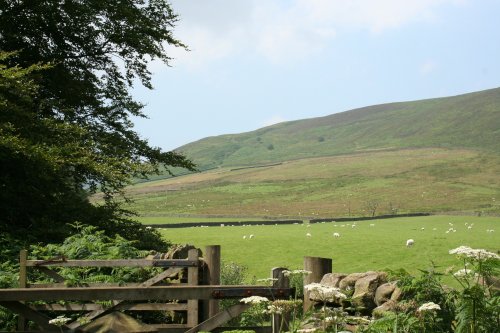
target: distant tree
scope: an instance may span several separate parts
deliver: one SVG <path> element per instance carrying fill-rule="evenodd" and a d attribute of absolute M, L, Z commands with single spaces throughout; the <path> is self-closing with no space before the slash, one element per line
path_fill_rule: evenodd
<path fill-rule="evenodd" d="M 369 201 L 365 202 L 365 207 L 371 217 L 374 217 L 378 208 L 380 204 L 381 203 L 377 200 L 367 200 Z"/>
<path fill-rule="evenodd" d="M 128 239 L 141 238 L 145 247 L 149 243 L 162 244 L 158 235 L 127 219 L 130 212 L 123 210 L 117 198 L 132 177 L 143 177 L 159 171 L 162 166 L 183 167 L 194 171 L 194 165 L 182 155 L 151 146 L 133 130 L 132 117 L 145 117 L 142 111 L 143 105 L 132 98 L 128 90 L 136 81 L 151 89 L 151 74 L 146 66 L 151 60 L 158 59 L 168 64 L 170 59 L 165 50 L 166 44 L 186 48 L 183 44 L 171 35 L 177 18 L 166 0 L 89 1 L 10 1 L 0 0 L 0 133 L 0 231 L 34 235 L 39 240 L 56 241 L 68 234 L 67 223 L 77 221 L 100 226 L 110 233 L 118 232 Z M 99 206 L 90 203 L 88 195 L 102 190 L 105 203 Z"/>

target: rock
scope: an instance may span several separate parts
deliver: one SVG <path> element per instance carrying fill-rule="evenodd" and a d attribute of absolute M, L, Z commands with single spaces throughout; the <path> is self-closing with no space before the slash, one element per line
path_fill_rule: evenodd
<path fill-rule="evenodd" d="M 379 285 L 385 283 L 387 280 L 387 274 L 383 272 L 370 272 L 370 274 L 360 278 L 356 281 L 354 289 L 354 293 L 352 297 L 352 304 L 357 307 L 361 308 L 361 313 L 370 313 L 376 306 L 374 299 L 376 291 Z"/>
<path fill-rule="evenodd" d="M 341 280 L 345 278 L 348 274 L 340 273 L 329 273 L 324 275 L 320 282 L 321 284 L 326 286 L 339 288 L 339 284 Z"/>
<path fill-rule="evenodd" d="M 396 285 L 396 286 L 390 298 L 390 300 L 397 302 L 401 299 L 402 294 L 402 290 Z"/>
<path fill-rule="evenodd" d="M 394 311 L 395 308 L 398 302 L 391 300 L 388 301 L 375 308 L 372 312 L 372 316 L 376 318 L 382 318 L 385 313 L 390 311 Z"/>
<path fill-rule="evenodd" d="M 371 274 L 375 273 L 377 272 L 371 271 L 367 272 L 361 273 L 352 273 L 348 275 L 339 282 L 339 288 L 342 290 L 348 290 L 353 289 L 355 285 L 357 280 Z"/>
<path fill-rule="evenodd" d="M 379 285 L 375 292 L 374 301 L 377 306 L 381 305 L 389 300 L 396 287 L 396 282 L 390 282 Z"/>

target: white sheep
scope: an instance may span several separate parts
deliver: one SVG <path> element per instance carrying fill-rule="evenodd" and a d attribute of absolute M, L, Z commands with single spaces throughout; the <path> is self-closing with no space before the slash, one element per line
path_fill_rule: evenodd
<path fill-rule="evenodd" d="M 306 236 L 308 237 L 312 237 L 311 233 L 307 233 Z"/>
<path fill-rule="evenodd" d="M 409 247 L 413 246 L 414 244 L 414 240 L 412 239 L 408 239 L 406 242 L 406 246 Z"/>
<path fill-rule="evenodd" d="M 334 235 L 333 236 L 337 238 L 340 237 L 340 234 L 336 232 L 332 234 Z"/>
<path fill-rule="evenodd" d="M 254 235 L 252 233 L 249 237 L 250 239 L 254 238 Z"/>
<path fill-rule="evenodd" d="M 246 239 L 248 237 L 245 235 L 244 234 L 243 239 Z"/>

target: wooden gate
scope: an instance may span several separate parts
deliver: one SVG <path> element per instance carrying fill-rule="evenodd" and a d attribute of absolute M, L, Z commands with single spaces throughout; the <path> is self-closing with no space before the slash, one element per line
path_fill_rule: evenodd
<path fill-rule="evenodd" d="M 289 298 L 292 292 L 287 284 L 281 284 L 281 289 L 277 286 L 220 286 L 220 246 L 208 246 L 205 250 L 204 258 L 198 258 L 198 250 L 190 250 L 187 259 L 134 259 L 112 260 L 68 260 L 61 258 L 50 260 L 28 260 L 26 250 L 20 252 L 20 289 L 0 289 L 0 304 L 20 315 L 18 333 L 26 330 L 26 319 L 34 322 L 41 331 L 67 332 L 72 331 L 79 331 L 82 325 L 115 311 L 172 311 L 181 315 L 183 322 L 164 324 L 147 324 L 150 328 L 162 332 L 176 333 L 181 332 L 193 333 L 212 330 L 240 314 L 250 306 L 245 304 L 238 304 L 219 312 L 218 299 L 241 298 L 251 296 L 264 296 L 270 299 Z M 63 277 L 49 267 L 164 267 L 162 272 L 144 282 L 124 285 L 110 284 L 91 284 L 75 287 L 67 287 Z M 60 328 L 49 323 L 50 318 L 45 312 L 59 313 L 86 312 L 80 319 L 66 324 Z M 50 284 L 32 284 L 27 281 L 27 269 L 36 269 L 50 277 L 57 282 Z M 188 277 L 181 283 L 174 283 L 164 281 L 180 276 Z M 108 301 L 112 305 L 104 306 L 98 301 Z M 42 300 L 44 304 L 31 303 Z"/>

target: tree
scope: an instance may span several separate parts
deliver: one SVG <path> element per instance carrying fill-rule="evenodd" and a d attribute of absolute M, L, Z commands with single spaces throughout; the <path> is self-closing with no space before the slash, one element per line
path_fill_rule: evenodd
<path fill-rule="evenodd" d="M 159 237 L 127 219 L 128 212 L 122 209 L 118 198 L 132 177 L 143 177 L 159 171 L 162 166 L 181 167 L 194 171 L 194 165 L 183 156 L 175 152 L 163 152 L 160 148 L 152 147 L 134 131 L 131 117 L 144 117 L 141 104 L 133 100 L 129 92 L 134 83 L 140 83 L 151 89 L 151 74 L 146 67 L 151 60 L 158 59 L 168 64 L 170 59 L 165 50 L 166 45 L 187 48 L 171 34 L 177 18 L 166 0 L 158 0 L 72 1 L 44 0 L 40 1 L 0 0 L 0 73 L 0 231 L 24 233 L 28 231 L 40 240 L 54 241 L 62 239 L 69 231 L 65 226 L 75 221 L 97 225 L 111 233 L 119 231 L 128 239 L 142 237 L 150 241 L 158 241 Z M 99 206 L 89 203 L 89 195 L 99 190 L 104 194 L 104 204 Z"/>

